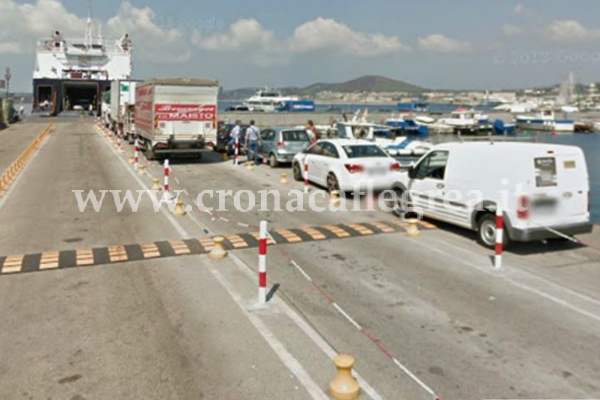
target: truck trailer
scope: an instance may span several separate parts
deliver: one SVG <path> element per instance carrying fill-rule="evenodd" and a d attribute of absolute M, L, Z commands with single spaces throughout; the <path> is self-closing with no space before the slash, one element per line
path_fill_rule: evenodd
<path fill-rule="evenodd" d="M 142 149 L 146 154 L 147 159 L 152 160 L 158 157 L 164 158 L 170 154 L 186 154 L 200 157 L 208 141 L 216 141 L 217 127 L 217 113 L 219 84 L 217 80 L 181 78 L 167 78 L 165 79 L 154 79 L 137 85 L 136 92 L 135 117 L 136 133 L 142 144 Z"/>

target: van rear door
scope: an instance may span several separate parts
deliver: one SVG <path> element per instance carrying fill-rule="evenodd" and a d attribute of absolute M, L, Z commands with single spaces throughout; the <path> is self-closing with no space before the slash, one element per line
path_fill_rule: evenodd
<path fill-rule="evenodd" d="M 588 207 L 589 183 L 586 163 L 582 152 L 575 149 L 571 151 L 551 153 L 539 157 L 535 157 L 533 161 L 534 167 L 534 181 L 532 186 L 531 211 L 532 222 L 545 226 L 561 225 L 587 221 L 589 217 Z"/>

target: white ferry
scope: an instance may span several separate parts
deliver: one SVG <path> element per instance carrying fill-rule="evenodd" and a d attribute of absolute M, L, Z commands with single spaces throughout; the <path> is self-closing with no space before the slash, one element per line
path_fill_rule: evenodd
<path fill-rule="evenodd" d="M 42 39 L 37 43 L 36 64 L 33 76 L 33 112 L 43 113 L 49 115 L 56 115 L 66 111 L 77 110 L 83 110 L 92 111 L 98 115 L 101 107 L 102 95 L 105 91 L 110 91 L 111 81 L 130 79 L 132 68 L 131 58 L 132 44 L 127 33 L 118 40 L 105 43 L 101 35 L 96 38 L 92 37 L 91 17 L 88 17 L 88 23 L 84 40 L 64 38 L 60 31 L 55 31 L 46 39 Z"/>
<path fill-rule="evenodd" d="M 298 97 L 288 96 L 283 96 L 280 92 L 268 89 L 258 91 L 255 95 L 254 95 L 245 101 L 244 104 L 250 112 L 275 112 L 284 108 L 286 103 L 290 101 L 299 101 Z"/>

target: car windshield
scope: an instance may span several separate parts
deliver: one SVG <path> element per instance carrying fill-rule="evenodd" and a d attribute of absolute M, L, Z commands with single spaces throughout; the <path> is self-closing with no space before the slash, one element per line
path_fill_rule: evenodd
<path fill-rule="evenodd" d="M 292 141 L 305 142 L 309 142 L 309 138 L 307 132 L 302 130 L 297 130 L 299 131 L 286 131 L 282 132 L 283 141 Z"/>
<path fill-rule="evenodd" d="M 382 149 L 375 145 L 346 145 L 342 146 L 348 158 L 354 158 L 377 157 L 387 157 L 387 155 Z"/>

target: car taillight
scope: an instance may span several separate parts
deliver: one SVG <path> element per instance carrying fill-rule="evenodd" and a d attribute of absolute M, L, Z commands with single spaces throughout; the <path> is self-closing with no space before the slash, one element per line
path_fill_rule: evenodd
<path fill-rule="evenodd" d="M 345 164 L 346 169 L 352 174 L 357 173 L 364 172 L 364 166 L 355 164 Z"/>
<path fill-rule="evenodd" d="M 520 196 L 518 199 L 517 218 L 520 219 L 528 219 L 529 217 L 529 208 L 530 202 L 528 196 Z"/>
<path fill-rule="evenodd" d="M 401 166 L 398 162 L 394 163 L 390 166 L 390 170 L 393 171 L 399 171 L 401 170 Z"/>
<path fill-rule="evenodd" d="M 285 147 L 285 142 L 281 141 L 278 142 L 278 147 Z"/>

